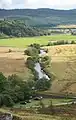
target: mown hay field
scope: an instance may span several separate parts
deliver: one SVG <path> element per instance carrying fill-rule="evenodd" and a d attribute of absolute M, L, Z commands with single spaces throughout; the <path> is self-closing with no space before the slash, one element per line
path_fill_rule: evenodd
<path fill-rule="evenodd" d="M 28 80 L 27 79 L 32 77 L 33 77 L 33 76 L 31 72 L 27 67 L 25 63 L 27 58 L 28 57 L 24 55 L 24 49 L 17 48 L 7 47 L 0 47 L 0 72 L 1 72 L 5 73 L 3 74 L 7 76 L 9 75 L 16 74 L 18 75 L 24 79 Z M 8 51 L 11 50 L 11 52 Z"/>
<path fill-rule="evenodd" d="M 48 47 L 48 52 L 49 50 L 48 54 L 51 60 L 51 66 L 49 70 L 51 73 L 52 71 L 55 76 L 55 79 L 52 83 L 51 89 L 50 92 L 59 93 L 72 93 L 76 94 L 76 45 L 62 45 L 60 46 L 56 46 Z"/>

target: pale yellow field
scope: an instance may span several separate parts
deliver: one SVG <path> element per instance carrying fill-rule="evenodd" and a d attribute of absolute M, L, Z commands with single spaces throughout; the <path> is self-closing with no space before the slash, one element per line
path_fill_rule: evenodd
<path fill-rule="evenodd" d="M 72 93 L 70 92 L 75 93 L 76 93 L 76 45 L 63 45 L 59 46 L 56 46 L 48 47 L 49 51 L 48 55 L 50 56 L 51 60 L 52 64 L 51 62 L 51 67 L 50 71 L 52 71 L 56 77 L 56 78 L 52 83 L 51 92 L 56 92 L 54 93 L 58 92 L 59 93 L 64 92 L 68 93 L 66 92 Z"/>
<path fill-rule="evenodd" d="M 25 64 L 25 63 L 27 56 L 24 56 L 24 49 L 17 48 L 5 47 L 0 47 L 0 72 L 1 72 L 5 73 L 3 74 L 7 76 L 13 74 L 17 74 L 21 77 L 28 79 L 29 76 L 30 78 L 30 74 L 32 76 L 30 69 L 29 71 L 28 69 Z M 12 51 L 11 53 L 7 52 L 9 51 L 10 48 Z"/>
<path fill-rule="evenodd" d="M 57 27 L 62 28 L 76 28 L 76 25 L 72 24 L 73 25 L 67 24 L 69 25 L 60 25 Z"/>

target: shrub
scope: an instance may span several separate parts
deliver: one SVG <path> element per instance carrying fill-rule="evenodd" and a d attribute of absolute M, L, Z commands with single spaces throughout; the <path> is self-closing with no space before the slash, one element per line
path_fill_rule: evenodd
<path fill-rule="evenodd" d="M 50 80 L 48 81 L 47 79 L 43 78 L 39 80 L 37 80 L 35 87 L 37 90 L 42 90 L 40 91 L 47 90 L 49 89 L 51 85 L 51 81 Z"/>
<path fill-rule="evenodd" d="M 39 44 L 33 43 L 35 44 L 31 44 L 30 47 L 33 47 L 39 50 L 40 50 L 40 44 Z"/>
<path fill-rule="evenodd" d="M 49 42 L 47 46 L 60 45 L 69 44 L 69 41 L 65 40 L 67 41 L 63 40 L 60 40 L 62 41 L 58 41 L 54 42 L 56 41 L 53 42 Z M 75 44 L 75 43 L 74 42 L 74 44 Z"/>
<path fill-rule="evenodd" d="M 3 96 L 3 104 L 8 107 L 12 107 L 14 104 L 14 103 L 10 96 L 6 94 L 4 95 Z"/>
<path fill-rule="evenodd" d="M 41 58 L 41 66 L 44 67 L 49 65 L 50 64 L 50 60 L 48 56 L 45 56 Z"/>
<path fill-rule="evenodd" d="M 30 56 L 36 56 L 40 53 L 39 52 L 35 47 L 29 47 L 28 49 L 24 51 L 24 54 Z"/>
<path fill-rule="evenodd" d="M 44 109 L 45 108 L 45 104 L 41 101 L 43 100 L 40 100 L 39 105 L 40 107 Z"/>
<path fill-rule="evenodd" d="M 48 46 L 52 46 L 55 45 L 51 42 L 50 42 L 46 45 Z"/>
<path fill-rule="evenodd" d="M 27 57 L 26 65 L 27 65 L 29 69 L 34 69 L 35 64 L 32 58 L 30 56 L 28 59 Z"/>
<path fill-rule="evenodd" d="M 8 52 L 11 53 L 12 51 L 10 48 Z"/>
<path fill-rule="evenodd" d="M 5 76 L 4 77 L 3 73 L 0 73 L 0 92 L 1 92 L 6 89 L 7 80 Z"/>
<path fill-rule="evenodd" d="M 71 44 L 75 44 L 75 41 L 71 41 Z"/>

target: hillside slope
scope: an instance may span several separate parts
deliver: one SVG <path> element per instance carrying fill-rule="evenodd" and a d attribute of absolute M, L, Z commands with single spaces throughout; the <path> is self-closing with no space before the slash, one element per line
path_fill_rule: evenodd
<path fill-rule="evenodd" d="M 53 72 L 56 78 L 52 83 L 52 86 L 50 92 L 57 93 L 72 93 L 76 94 L 76 45 L 63 45 L 59 46 L 55 46 L 49 47 L 48 46 L 49 52 L 48 54 L 51 59 L 51 63 L 52 61 L 51 65 L 50 72 Z"/>
<path fill-rule="evenodd" d="M 0 9 L 0 18 L 3 19 L 1 18 L 14 19 L 19 19 L 23 20 L 26 24 L 28 24 L 32 26 L 55 26 L 59 24 L 76 24 L 76 11 L 75 9 L 71 10 L 56 10 L 52 9 L 42 8 L 40 9 L 20 9 L 8 10 Z"/>
<path fill-rule="evenodd" d="M 0 38 L 5 37 L 10 37 L 8 36 L 13 37 L 20 37 L 33 36 L 37 36 L 45 34 L 44 33 L 44 31 L 42 31 L 39 29 L 32 27 L 28 27 L 30 26 L 24 25 L 26 24 L 19 20 L 7 20 L 3 19 L 5 20 L 0 20 Z"/>

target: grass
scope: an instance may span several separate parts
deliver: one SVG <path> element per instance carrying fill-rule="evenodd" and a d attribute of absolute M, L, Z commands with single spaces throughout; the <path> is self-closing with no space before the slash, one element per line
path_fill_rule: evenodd
<path fill-rule="evenodd" d="M 52 102 L 53 105 L 63 103 L 69 102 L 69 101 L 73 99 L 53 99 L 49 98 L 45 98 L 41 101 L 43 102 L 45 106 L 47 106 L 51 104 L 51 100 Z M 30 103 L 25 104 L 27 105 L 23 105 L 19 104 L 19 103 L 14 105 L 14 108 L 27 108 L 32 107 L 39 106 L 40 101 L 32 100 L 32 102 Z"/>
<path fill-rule="evenodd" d="M 15 119 L 20 120 L 76 120 L 76 118 L 72 116 L 67 116 L 69 117 L 65 116 L 62 116 L 52 115 L 38 114 L 34 112 L 33 114 L 33 110 L 31 113 L 29 110 L 24 110 L 20 109 L 22 110 L 13 109 L 13 111 L 11 111 L 11 112 L 15 118 Z M 10 111 L 9 108 L 3 108 L 5 109 L 0 109 L 0 113 L 8 113 Z"/>
<path fill-rule="evenodd" d="M 61 40 L 76 40 L 76 36 L 68 35 L 53 35 L 51 36 L 44 36 L 36 37 L 32 37 L 18 38 L 14 38 L 4 39 L 0 39 L 0 46 L 6 46 L 17 47 L 21 48 L 26 47 L 32 43 L 37 43 L 43 45 L 47 45 L 48 41 L 53 41 L 58 40 L 56 41 Z"/>

